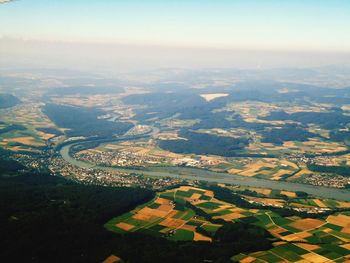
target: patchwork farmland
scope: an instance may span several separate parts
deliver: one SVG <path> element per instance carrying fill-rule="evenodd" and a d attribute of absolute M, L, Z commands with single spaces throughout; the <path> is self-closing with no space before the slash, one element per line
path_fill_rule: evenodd
<path fill-rule="evenodd" d="M 239 208 L 231 204 L 216 199 L 212 191 L 186 186 L 182 186 L 178 188 L 159 193 L 155 199 L 148 203 L 141 206 L 130 212 L 111 220 L 105 225 L 107 229 L 118 233 L 137 232 L 135 231 L 163 237 L 175 241 L 180 240 L 211 241 L 211 236 L 203 233 L 214 233 L 222 225 L 197 214 L 190 206 L 197 208 L 209 215 L 213 220 L 221 219 L 228 221 L 253 215 L 258 210 L 248 210 Z"/>
<path fill-rule="evenodd" d="M 273 238 L 273 249 L 246 254 L 233 255 L 232 260 L 242 262 L 348 262 L 350 253 L 350 212 L 342 212 L 318 218 L 304 218 L 297 216 L 289 216 L 285 217 L 268 209 L 247 209 L 217 199 L 212 191 L 190 186 L 182 186 L 175 189 L 159 192 L 153 200 L 121 216 L 112 219 L 104 226 L 109 230 L 121 234 L 132 232 L 137 232 L 165 238 L 172 241 L 198 241 L 211 242 L 216 231 L 222 227 L 225 222 L 241 222 L 257 226 L 267 230 Z M 335 203 L 328 200 L 321 204 L 317 198 L 303 199 L 298 199 L 293 192 L 280 191 L 294 200 L 295 204 L 299 200 L 299 206 L 309 202 L 310 206 L 325 206 L 330 204 L 335 208 L 348 205 Z M 274 193 L 265 189 L 261 189 L 261 194 L 267 195 L 258 199 L 271 202 Z"/>
<path fill-rule="evenodd" d="M 185 206 L 186 201 L 193 202 L 206 202 L 213 199 L 213 194 L 212 192 L 190 187 L 180 187 L 180 188 L 160 193 L 155 199 L 148 203 L 139 207 L 132 211 L 119 217 L 113 219 L 106 224 L 107 229 L 120 233 L 133 232 L 137 231 L 153 235 L 165 237 L 171 240 L 194 240 L 211 241 L 211 238 L 200 233 L 196 229 L 198 226 L 210 231 L 214 231 L 220 227 L 221 225 L 212 224 L 206 220 L 201 218 L 198 218 L 193 210 Z"/>

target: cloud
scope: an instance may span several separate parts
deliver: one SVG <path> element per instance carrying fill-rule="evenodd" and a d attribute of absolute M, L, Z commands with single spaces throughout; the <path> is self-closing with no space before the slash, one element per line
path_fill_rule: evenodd
<path fill-rule="evenodd" d="M 15 0 L 0 0 L 0 4 L 2 4 L 14 1 Z"/>

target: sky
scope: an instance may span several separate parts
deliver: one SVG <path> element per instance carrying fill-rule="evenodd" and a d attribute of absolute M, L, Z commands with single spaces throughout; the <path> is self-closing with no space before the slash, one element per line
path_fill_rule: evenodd
<path fill-rule="evenodd" d="M 346 0 L 233 0 L 200 0 L 144 0 L 140 1 L 132 0 L 123 1 L 117 0 L 18 0 L 0 4 L 0 47 L 7 49 L 9 54 L 18 52 L 13 49 L 13 41 L 22 42 L 31 54 L 34 44 L 28 45 L 28 41 L 48 42 L 53 46 L 58 44 L 77 43 L 89 46 L 100 45 L 100 50 L 103 45 L 126 46 L 133 47 L 137 46 L 170 49 L 176 52 L 187 49 L 213 50 L 210 52 L 221 52 L 230 50 L 234 52 L 242 51 L 267 52 L 284 52 L 290 54 L 325 54 L 329 60 L 329 54 L 338 54 L 331 62 L 337 62 L 341 53 L 350 54 L 350 1 Z"/>

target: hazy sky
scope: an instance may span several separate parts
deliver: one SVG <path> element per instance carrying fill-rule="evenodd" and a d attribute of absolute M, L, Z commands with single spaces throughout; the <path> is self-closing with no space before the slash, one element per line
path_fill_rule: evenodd
<path fill-rule="evenodd" d="M 350 0 L 344 0 L 258 0 L 254 1 L 244 0 L 200 0 L 154 1 L 146 0 L 139 1 L 133 0 L 19 0 L 0 4 L 0 40 L 5 49 L 9 39 L 26 40 L 41 40 L 55 42 L 99 43 L 121 45 L 139 45 L 148 46 L 204 48 L 227 50 L 242 50 L 290 52 L 350 53 Z"/>

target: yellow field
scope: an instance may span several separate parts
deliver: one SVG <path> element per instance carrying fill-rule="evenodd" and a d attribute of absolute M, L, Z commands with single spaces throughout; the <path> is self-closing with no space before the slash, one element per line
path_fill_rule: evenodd
<path fill-rule="evenodd" d="M 309 250 L 315 250 L 319 248 L 320 248 L 320 246 L 306 243 L 300 243 L 296 245 L 304 249 Z"/>
<path fill-rule="evenodd" d="M 242 170 L 234 168 L 232 168 L 226 171 L 229 173 L 232 174 L 237 174 L 241 172 Z"/>
<path fill-rule="evenodd" d="M 350 165 L 350 154 L 346 154 L 344 155 L 336 156 L 325 158 L 327 157 L 316 157 L 315 159 L 317 163 L 322 163 L 320 164 L 327 162 L 328 165 L 334 165 L 334 166 L 346 164 L 346 165 Z"/>
<path fill-rule="evenodd" d="M 332 215 L 328 216 L 328 217 L 326 221 L 329 223 L 343 227 L 348 228 L 346 227 L 350 227 L 350 216 L 339 214 L 337 215 Z"/>
<path fill-rule="evenodd" d="M 305 175 L 309 175 L 313 173 L 312 172 L 306 169 L 303 169 L 301 170 L 297 173 L 287 179 L 288 180 L 294 180 L 299 178 Z"/>
<path fill-rule="evenodd" d="M 342 208 L 350 208 L 350 202 L 348 202 L 338 201 L 339 207 Z"/>
<path fill-rule="evenodd" d="M 291 174 L 291 171 L 289 170 L 281 169 L 276 173 L 275 173 L 271 179 L 274 180 L 279 180 L 281 179 L 283 175 L 290 174 Z"/>
<path fill-rule="evenodd" d="M 343 151 L 347 149 L 345 146 L 339 143 L 333 142 L 328 142 L 320 141 L 320 139 L 316 139 L 312 138 L 310 140 L 305 142 L 301 142 L 301 146 L 297 145 L 296 145 L 294 141 L 288 141 L 283 143 L 283 146 L 287 149 L 294 151 L 310 152 L 325 153 L 329 153 L 334 152 Z"/>
<path fill-rule="evenodd" d="M 102 263 L 114 263 L 121 262 L 121 259 L 118 257 L 114 255 L 112 255 L 110 256 L 103 261 Z"/>
<path fill-rule="evenodd" d="M 302 255 L 303 258 L 309 262 L 317 263 L 321 263 L 329 261 L 329 259 L 320 255 L 313 253 L 310 253 Z"/>
<path fill-rule="evenodd" d="M 39 149 L 27 148 L 20 146 L 6 146 L 5 148 L 11 151 L 15 152 L 19 152 L 23 151 L 28 152 L 39 153 L 40 151 Z"/>
<path fill-rule="evenodd" d="M 290 224 L 290 226 L 294 227 L 303 231 L 311 229 L 314 229 L 319 227 L 324 224 L 324 221 L 323 221 L 316 219 L 307 218 L 305 219 L 301 219 Z"/>
<path fill-rule="evenodd" d="M 124 222 L 122 222 L 117 224 L 116 225 L 116 226 L 126 231 L 129 231 L 135 227 L 134 225 L 131 225 Z"/>
<path fill-rule="evenodd" d="M 269 162 L 265 160 L 259 160 L 256 162 L 251 163 L 245 166 L 246 169 L 239 173 L 240 175 L 245 176 L 255 176 L 260 169 L 264 167 L 275 168 L 277 165 L 273 162 L 277 160 L 275 159 L 271 159 Z"/>
<path fill-rule="evenodd" d="M 313 199 L 313 200 L 318 206 L 323 208 L 326 207 L 328 207 L 319 199 Z"/>
<path fill-rule="evenodd" d="M 46 133 L 38 131 L 37 134 L 38 135 L 44 140 L 45 140 L 45 141 L 50 139 L 56 136 L 53 134 Z"/>
<path fill-rule="evenodd" d="M 194 239 L 192 240 L 197 241 L 206 241 L 210 242 L 212 241 L 210 237 L 208 237 L 196 232 L 194 232 Z"/>
<path fill-rule="evenodd" d="M 285 175 L 289 175 L 299 168 L 297 165 L 287 160 L 283 160 L 275 158 L 237 158 L 229 161 L 237 167 L 228 169 L 227 172 L 231 174 L 236 174 L 238 175 L 251 177 L 259 175 L 269 179 L 275 180 L 279 180 Z"/>
<path fill-rule="evenodd" d="M 285 191 L 281 191 L 280 195 L 281 194 L 292 198 L 298 197 L 297 196 L 295 192 Z"/>

